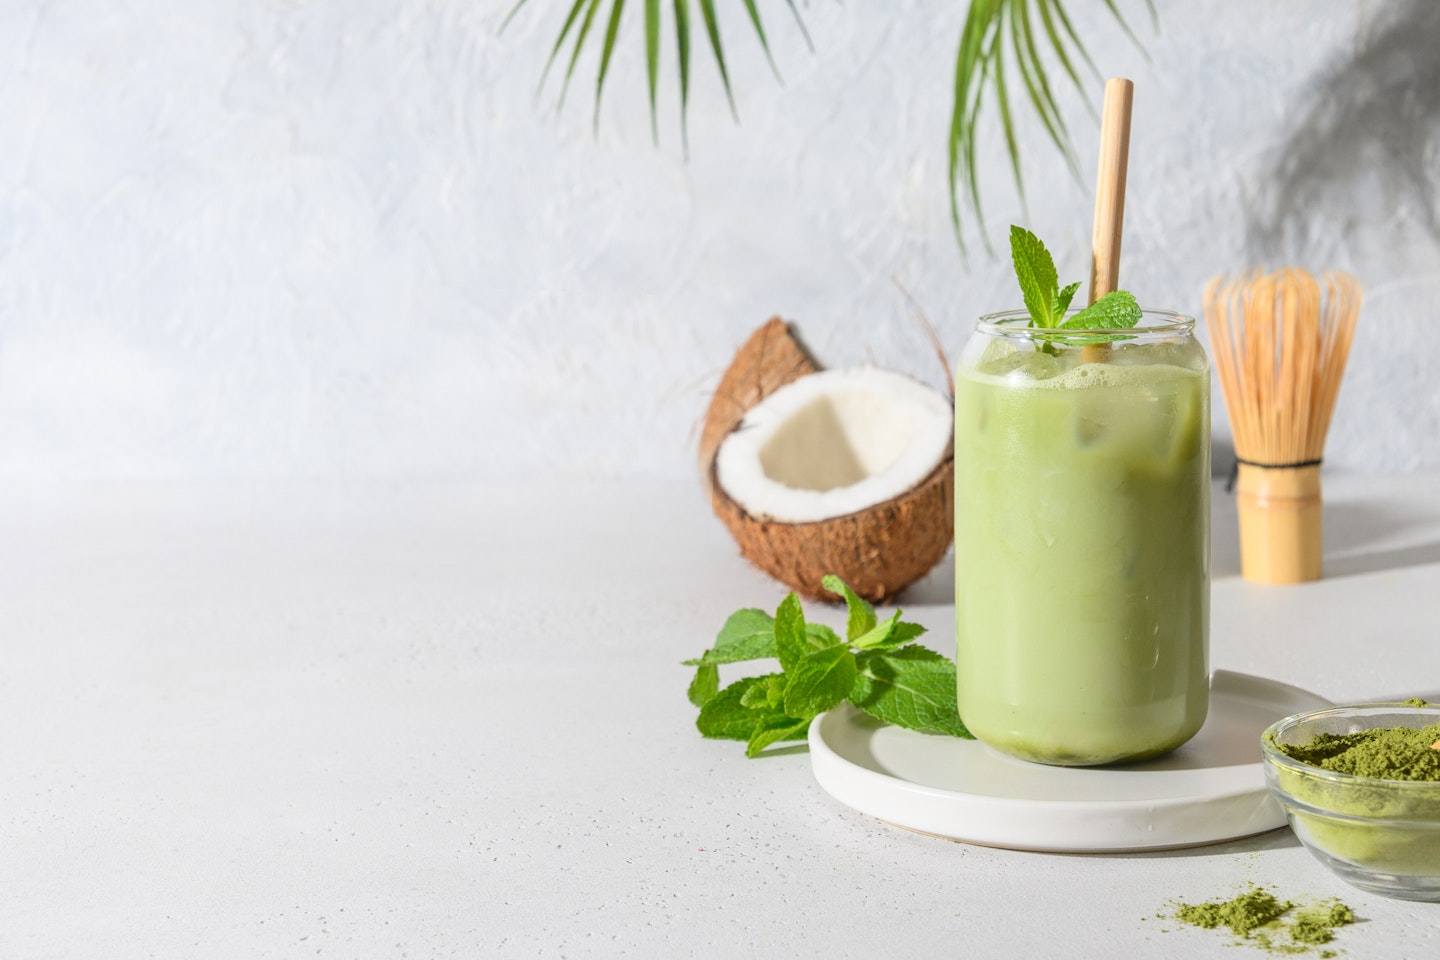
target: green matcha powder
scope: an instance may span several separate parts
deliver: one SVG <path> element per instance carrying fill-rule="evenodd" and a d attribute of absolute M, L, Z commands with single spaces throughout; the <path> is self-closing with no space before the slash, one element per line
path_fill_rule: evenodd
<path fill-rule="evenodd" d="M 1440 878 L 1440 791 L 1430 787 L 1440 781 L 1440 722 L 1423 727 L 1387 727 L 1340 735 L 1320 734 L 1305 745 L 1270 744 L 1298 763 L 1275 771 L 1278 787 L 1304 805 L 1291 810 L 1292 823 L 1309 845 L 1329 857 L 1374 873 L 1429 880 Z M 1411 699 L 1406 706 L 1427 707 L 1423 700 Z M 1330 773 L 1364 778 L 1355 780 L 1331 778 Z"/>
<path fill-rule="evenodd" d="M 1355 923 L 1353 910 L 1339 901 L 1308 907 L 1281 900 L 1264 888 L 1256 886 L 1230 900 L 1191 904 L 1179 903 L 1173 916 L 1184 923 L 1208 929 L 1228 928 L 1239 940 L 1279 955 L 1307 954 L 1333 941 L 1335 929 Z M 1274 745 L 1293 760 L 1330 771 L 1390 781 L 1440 781 L 1440 723 L 1422 728 L 1397 727 L 1373 729 L 1346 735 L 1321 734 L 1305 745 Z M 1313 834 L 1328 828 L 1335 836 L 1325 835 L 1327 848 L 1359 863 L 1381 855 L 1370 850 L 1384 837 L 1370 837 L 1365 825 L 1347 827 L 1307 822 Z M 1427 707 L 1426 701 L 1417 698 L 1406 702 L 1408 706 Z M 1321 958 L 1337 956 L 1334 949 L 1317 950 Z M 1405 847 L 1413 846 L 1405 835 L 1396 838 Z M 1418 855 L 1428 861 L 1430 851 L 1421 849 Z"/>
<path fill-rule="evenodd" d="M 1396 727 L 1372 729 L 1345 735 L 1320 734 L 1305 745 L 1275 745 L 1294 760 L 1335 772 L 1386 780 L 1417 781 L 1440 781 L 1440 724 L 1419 728 Z M 1411 701 L 1412 705 L 1423 706 L 1424 702 Z"/>
<path fill-rule="evenodd" d="M 1346 905 L 1336 901 L 1317 906 L 1303 907 L 1292 901 L 1282 901 L 1264 888 L 1253 887 L 1246 892 L 1227 901 L 1215 901 L 1198 904 L 1178 903 L 1174 918 L 1191 925 L 1208 929 L 1227 928 L 1242 941 L 1279 955 L 1305 954 L 1332 941 L 1335 928 L 1355 923 L 1353 911 Z M 1326 949 L 1318 951 L 1320 958 L 1335 957 L 1336 951 Z"/>

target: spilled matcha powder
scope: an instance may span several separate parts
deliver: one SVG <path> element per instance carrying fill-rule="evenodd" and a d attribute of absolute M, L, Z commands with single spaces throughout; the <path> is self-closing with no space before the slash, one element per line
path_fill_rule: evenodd
<path fill-rule="evenodd" d="M 1257 887 L 1228 901 L 1215 901 L 1198 904 L 1180 904 L 1175 916 L 1184 922 L 1207 929 L 1212 929 L 1225 926 L 1238 936 L 1245 937 L 1258 928 L 1273 922 L 1293 907 L 1293 903 L 1280 901 L 1271 893 Z"/>
<path fill-rule="evenodd" d="M 1353 924 L 1355 920 L 1353 912 L 1347 905 L 1335 901 L 1328 909 L 1316 908 L 1299 912 L 1290 925 L 1289 931 L 1291 939 L 1297 943 L 1316 945 L 1327 943 L 1333 940 L 1335 927 Z"/>
<path fill-rule="evenodd" d="M 1335 928 L 1355 923 L 1354 911 L 1336 900 L 1322 905 L 1304 907 L 1292 901 L 1282 901 L 1269 891 L 1254 885 L 1249 890 L 1229 900 L 1193 904 L 1179 903 L 1173 917 L 1185 923 L 1207 929 L 1227 928 L 1238 938 L 1236 942 L 1252 945 L 1278 955 L 1298 955 L 1316 952 L 1321 958 L 1337 956 L 1331 949 L 1316 950 L 1334 939 Z"/>

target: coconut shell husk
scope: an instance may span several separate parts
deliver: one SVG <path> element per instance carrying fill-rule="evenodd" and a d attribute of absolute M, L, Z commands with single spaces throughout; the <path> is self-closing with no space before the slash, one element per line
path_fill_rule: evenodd
<path fill-rule="evenodd" d="M 854 514 L 810 523 L 787 523 L 753 517 L 712 482 L 712 506 L 731 533 L 745 558 L 807 598 L 830 601 L 839 599 L 822 587 L 823 576 L 833 573 L 845 580 L 857 594 L 873 602 L 885 602 L 925 575 L 940 561 L 953 540 L 953 456 L 948 456 L 925 480 L 898 498 Z"/>
<path fill-rule="evenodd" d="M 804 597 L 833 602 L 839 599 L 822 586 L 823 576 L 836 573 L 859 595 L 873 602 L 885 602 L 929 572 L 939 562 L 953 541 L 953 454 L 948 454 L 926 478 L 901 496 L 856 513 L 815 522 L 794 523 L 753 516 L 731 498 L 715 480 L 715 459 L 720 444 L 751 408 L 780 387 L 822 369 L 805 348 L 793 327 L 774 317 L 750 336 L 724 375 L 708 410 L 701 440 L 701 466 L 714 509 L 748 560 Z"/>
<path fill-rule="evenodd" d="M 778 317 L 772 317 L 752 334 L 736 354 L 717 387 L 706 413 L 700 441 L 700 469 L 707 487 L 713 484 L 712 467 L 720 442 L 737 427 L 749 410 L 779 388 L 801 377 L 823 369 L 800 339 L 796 329 Z"/>

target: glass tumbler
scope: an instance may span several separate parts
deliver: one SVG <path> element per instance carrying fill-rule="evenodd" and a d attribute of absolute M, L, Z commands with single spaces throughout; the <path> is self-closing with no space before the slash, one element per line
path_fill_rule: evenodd
<path fill-rule="evenodd" d="M 959 361 L 955 401 L 955 541 L 958 705 L 962 719 L 979 740 L 1010 755 L 1049 764 L 1094 765 L 1139 760 L 1168 752 L 1192 737 L 1204 723 L 1208 702 L 1210 418 L 1208 361 L 1194 334 L 1194 318 L 1148 309 L 1136 327 L 1121 332 L 1032 329 L 1024 311 L 982 316 Z"/>

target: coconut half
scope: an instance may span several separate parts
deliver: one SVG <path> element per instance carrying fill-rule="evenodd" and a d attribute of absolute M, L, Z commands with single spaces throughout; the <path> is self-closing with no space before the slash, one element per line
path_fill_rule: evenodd
<path fill-rule="evenodd" d="M 952 442 L 953 407 L 941 394 L 904 375 L 879 368 L 866 367 L 844 370 L 828 370 L 803 377 L 775 391 L 750 410 L 718 448 L 715 467 L 716 481 L 750 516 L 789 523 L 808 523 L 840 517 L 895 499 L 921 483 L 946 457 Z"/>
<path fill-rule="evenodd" d="M 835 599 L 820 583 L 824 575 L 835 572 L 868 600 L 885 600 L 926 574 L 943 556 L 953 538 L 953 405 L 947 396 L 904 375 L 875 368 L 821 371 L 792 328 L 776 318 L 760 328 L 737 354 L 712 401 L 701 443 L 702 468 L 711 484 L 712 505 L 748 559 L 808 598 Z"/>

